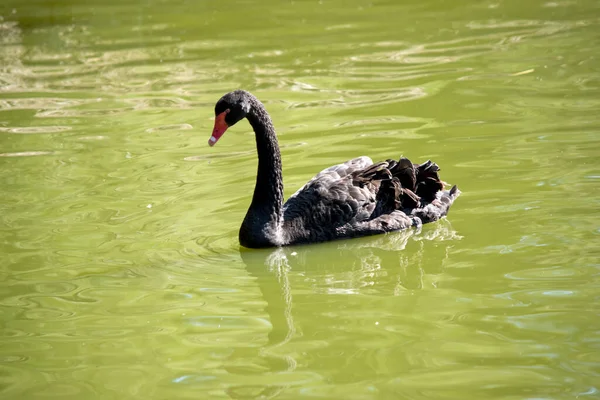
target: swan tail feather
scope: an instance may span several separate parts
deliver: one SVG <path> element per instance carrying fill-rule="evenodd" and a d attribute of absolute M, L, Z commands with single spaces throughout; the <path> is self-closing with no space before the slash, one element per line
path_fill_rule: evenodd
<path fill-rule="evenodd" d="M 430 202 L 423 205 L 421 207 L 415 208 L 410 212 L 410 215 L 417 217 L 424 223 L 434 222 L 447 215 L 452 204 L 461 193 L 455 184 L 450 190 L 442 190 L 437 192 L 434 199 Z"/>

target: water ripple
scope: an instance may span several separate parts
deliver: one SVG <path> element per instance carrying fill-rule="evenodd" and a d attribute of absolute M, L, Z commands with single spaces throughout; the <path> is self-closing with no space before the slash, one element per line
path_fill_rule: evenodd
<path fill-rule="evenodd" d="M 56 154 L 56 152 L 48 151 L 25 151 L 21 152 L 5 153 L 0 153 L 0 157 L 25 157 L 36 156 L 49 155 Z"/>
<path fill-rule="evenodd" d="M 14 133 L 19 134 L 37 134 L 42 133 L 46 134 L 62 132 L 67 131 L 73 128 L 69 126 L 40 126 L 36 127 L 32 126 L 30 127 L 0 127 L 0 132 Z"/>

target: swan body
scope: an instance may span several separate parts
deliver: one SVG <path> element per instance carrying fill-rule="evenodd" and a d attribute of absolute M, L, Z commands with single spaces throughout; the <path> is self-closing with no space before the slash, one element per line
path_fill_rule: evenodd
<path fill-rule="evenodd" d="M 447 191 L 438 175 L 439 167 L 430 160 L 422 164 L 414 164 L 405 158 L 374 163 L 368 156 L 359 157 L 323 170 L 314 177 L 283 203 L 283 188 L 280 151 L 272 122 L 263 104 L 249 92 L 238 90 L 224 95 L 215 106 L 215 126 L 208 145 L 213 146 L 228 128 L 246 117 L 254 130 L 259 161 L 255 189 L 252 201 L 239 231 L 239 242 L 243 247 L 256 248 L 320 242 L 337 239 L 364 236 L 405 229 L 437 220 L 446 215 L 451 205 L 461 192 L 454 186 Z"/>

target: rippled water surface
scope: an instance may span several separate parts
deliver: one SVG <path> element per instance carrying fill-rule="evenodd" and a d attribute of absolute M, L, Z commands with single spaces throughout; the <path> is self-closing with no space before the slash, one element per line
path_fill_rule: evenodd
<path fill-rule="evenodd" d="M 175 398 L 514 399 L 600 398 L 600 39 L 600 3 L 594 0 L 524 1 L 366 1 L 105 1 L 7 0 L 0 5 L 0 372 L 0 396 L 4 399 Z M 213 125 L 213 105 L 222 94 L 239 87 L 254 91 L 272 114 L 282 148 L 286 196 L 324 167 L 364 154 L 379 159 L 404 155 L 416 162 L 432 158 L 442 167 L 443 178 L 464 190 L 447 219 L 421 229 L 355 240 L 272 250 L 250 251 L 239 248 L 236 233 L 250 200 L 256 168 L 253 134 L 247 122 L 237 124 L 213 149 L 205 145 Z"/>

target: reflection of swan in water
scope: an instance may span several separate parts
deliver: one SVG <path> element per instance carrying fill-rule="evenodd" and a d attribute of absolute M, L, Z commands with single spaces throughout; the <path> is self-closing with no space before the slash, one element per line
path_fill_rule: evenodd
<path fill-rule="evenodd" d="M 296 335 L 296 331 L 292 315 L 292 299 L 288 274 L 289 267 L 286 256 L 280 247 L 275 250 L 263 250 L 249 251 L 242 249 L 241 254 L 242 259 L 251 275 L 256 279 L 266 305 L 265 310 L 269 317 L 272 327 L 268 337 L 268 343 L 260 349 L 261 356 L 268 362 L 270 371 L 289 372 L 296 370 L 297 362 L 293 357 L 284 353 L 280 348 L 289 342 Z M 288 387 L 286 384 L 267 386 L 254 396 L 248 396 L 248 392 L 243 396 L 236 395 L 234 387 L 227 391 L 232 398 L 254 398 L 269 399 L 275 397 Z"/>
<path fill-rule="evenodd" d="M 440 242 L 462 239 L 452 228 L 449 221 L 444 219 L 437 223 L 435 229 L 428 229 L 424 232 L 420 229 L 412 229 L 358 240 L 339 242 L 320 246 L 319 251 L 303 246 L 276 249 L 266 256 L 263 265 L 275 275 L 279 281 L 286 280 L 285 275 L 289 270 L 302 271 L 312 278 L 319 277 L 314 282 L 313 289 L 323 293 L 358 293 L 363 287 L 376 285 L 377 281 L 376 272 L 385 272 L 385 276 L 398 275 L 398 284 L 406 289 L 421 289 L 423 284 L 412 284 L 402 277 L 406 275 L 414 275 L 418 269 L 423 275 L 422 267 L 424 259 L 435 259 L 443 262 L 448 256 L 447 252 L 450 246 L 443 246 L 444 254 L 437 252 L 426 255 L 424 249 L 426 241 Z M 339 282 L 330 282 L 332 275 L 344 275 L 346 287 L 340 288 Z M 411 241 L 416 243 L 411 252 L 403 251 Z"/>
<path fill-rule="evenodd" d="M 426 243 L 432 241 L 448 243 L 461 238 L 446 220 L 441 220 L 433 227 L 424 232 L 414 229 L 349 241 L 328 243 L 316 246 L 298 246 L 264 250 L 241 250 L 241 257 L 251 275 L 255 278 L 267 304 L 265 310 L 268 314 L 272 325 L 267 344 L 261 349 L 261 355 L 269 362 L 271 371 L 291 372 L 296 370 L 297 362 L 286 345 L 295 338 L 302 336 L 302 331 L 294 320 L 292 286 L 298 279 L 314 293 L 327 294 L 351 294 L 375 288 L 383 295 L 397 295 L 406 290 L 420 289 L 424 287 L 424 260 L 430 258 L 442 263 L 448 258 L 448 250 L 453 246 L 428 246 L 425 252 Z M 271 398 L 285 389 L 285 385 L 268 387 L 260 393 L 261 398 Z M 412 251 L 402 251 L 408 246 Z"/>

